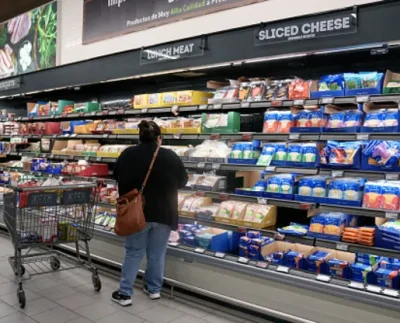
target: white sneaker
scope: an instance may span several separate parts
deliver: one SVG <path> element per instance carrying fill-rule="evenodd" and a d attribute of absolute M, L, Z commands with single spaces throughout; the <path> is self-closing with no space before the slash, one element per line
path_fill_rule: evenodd
<path fill-rule="evenodd" d="M 144 293 L 148 295 L 151 300 L 157 300 L 161 298 L 161 294 L 159 292 L 157 293 L 150 293 L 145 286 L 143 289 Z"/>

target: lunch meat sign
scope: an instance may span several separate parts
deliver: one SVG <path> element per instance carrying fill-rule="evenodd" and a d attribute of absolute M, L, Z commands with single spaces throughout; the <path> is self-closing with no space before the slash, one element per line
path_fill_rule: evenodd
<path fill-rule="evenodd" d="M 268 0 L 84 0 L 83 29 L 83 43 L 85 44 L 102 40 L 128 33 L 166 24 L 184 19 L 196 17 L 215 12 L 243 6 L 259 2 L 263 2 Z"/>
<path fill-rule="evenodd" d="M 255 38 L 253 43 L 257 46 L 262 45 L 268 45 L 278 43 L 312 39 L 351 33 L 357 32 L 357 14 L 352 10 L 335 13 L 331 13 L 313 16 L 280 23 L 262 24 L 254 29 Z"/>

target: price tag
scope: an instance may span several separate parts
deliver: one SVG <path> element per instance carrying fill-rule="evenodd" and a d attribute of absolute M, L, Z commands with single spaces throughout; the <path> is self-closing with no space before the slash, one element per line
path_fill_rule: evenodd
<path fill-rule="evenodd" d="M 242 102 L 241 104 L 241 108 L 250 108 L 250 102 Z"/>
<path fill-rule="evenodd" d="M 337 243 L 336 245 L 336 249 L 339 250 L 343 251 L 347 251 L 349 246 L 346 244 L 341 243 Z"/>
<path fill-rule="evenodd" d="M 74 160 L 74 157 L 76 156 L 70 155 L 68 158 L 68 159 L 73 160 Z"/>
<path fill-rule="evenodd" d="M 213 165 L 212 163 L 212 169 L 215 170 L 219 170 L 221 168 L 221 164 L 214 163 Z"/>
<path fill-rule="evenodd" d="M 64 136 L 62 136 L 68 138 L 69 136 L 69 134 L 64 134 Z"/>
<path fill-rule="evenodd" d="M 260 261 L 256 263 L 256 267 L 264 269 L 267 269 L 268 267 L 268 263 L 266 262 Z"/>
<path fill-rule="evenodd" d="M 383 289 L 382 292 L 382 294 L 387 296 L 399 298 L 399 291 L 394 290 L 390 289 Z"/>
<path fill-rule="evenodd" d="M 299 140 L 300 138 L 300 134 L 298 133 L 293 133 L 289 134 L 289 139 L 292 140 Z"/>
<path fill-rule="evenodd" d="M 211 134 L 210 137 L 211 140 L 219 140 L 220 138 L 220 134 Z"/>
<path fill-rule="evenodd" d="M 143 109 L 142 108 L 141 113 L 144 114 L 148 113 L 148 109 Z"/>
<path fill-rule="evenodd" d="M 218 258 L 222 259 L 226 257 L 226 254 L 221 252 L 216 252 L 215 255 L 216 258 Z"/>
<path fill-rule="evenodd" d="M 348 286 L 348 287 L 360 290 L 364 290 L 364 284 L 359 282 L 351 281 Z"/>
<path fill-rule="evenodd" d="M 109 136 L 109 134 L 103 134 L 103 138 L 108 138 Z"/>
<path fill-rule="evenodd" d="M 276 271 L 284 273 L 289 273 L 290 269 L 289 267 L 283 266 L 278 266 L 276 270 Z"/>
<path fill-rule="evenodd" d="M 195 194 L 196 196 L 203 197 L 207 194 L 204 194 L 207 192 L 203 191 L 197 191 Z"/>
<path fill-rule="evenodd" d="M 85 114 L 81 112 L 79 113 L 78 114 L 79 117 L 83 117 L 84 115 Z"/>
<path fill-rule="evenodd" d="M 267 203 L 267 199 L 265 198 L 259 198 L 261 197 L 257 198 L 258 205 L 259 204 L 266 205 Z"/>
<path fill-rule="evenodd" d="M 101 113 L 106 116 L 107 115 L 109 114 L 109 111 L 106 110 Z"/>
<path fill-rule="evenodd" d="M 367 134 L 357 134 L 356 137 L 357 140 L 367 140 L 369 139 L 369 135 Z"/>
<path fill-rule="evenodd" d="M 272 107 L 278 107 L 282 106 L 282 100 L 274 100 L 276 101 L 272 101 L 271 104 Z"/>
<path fill-rule="evenodd" d="M 275 172 L 276 168 L 275 166 L 267 166 L 265 170 L 266 171 L 271 172 Z"/>
<path fill-rule="evenodd" d="M 204 254 L 205 253 L 205 249 L 201 248 L 196 248 L 194 251 L 197 253 Z"/>
<path fill-rule="evenodd" d="M 87 155 L 85 158 L 86 161 L 89 161 L 90 159 L 89 155 L 88 157 Z"/>
<path fill-rule="evenodd" d="M 109 115 L 110 114 L 111 115 L 115 115 L 118 113 L 115 111 L 110 111 Z"/>
<path fill-rule="evenodd" d="M 367 285 L 366 288 L 366 290 L 373 293 L 380 294 L 382 290 L 382 288 L 377 286 L 371 285 Z"/>
<path fill-rule="evenodd" d="M 327 98 L 322 98 L 321 100 L 321 104 L 325 105 L 326 104 L 332 104 L 334 99 L 335 98 L 329 97 L 325 97 Z"/>
<path fill-rule="evenodd" d="M 201 105 L 199 106 L 199 110 L 207 110 L 208 109 L 208 105 L 206 103 L 205 105 Z"/>
<path fill-rule="evenodd" d="M 222 109 L 222 105 L 220 104 L 214 104 L 213 106 L 213 110 L 217 110 Z"/>
<path fill-rule="evenodd" d="M 229 200 L 229 195 L 225 193 L 221 193 L 220 195 L 219 193 L 219 199 L 223 201 Z"/>
<path fill-rule="evenodd" d="M 326 282 L 330 282 L 331 280 L 331 276 L 319 274 L 316 277 L 316 279 L 319 281 Z"/>
<path fill-rule="evenodd" d="M 73 138 L 77 137 L 77 134 L 71 134 L 70 137 Z"/>
<path fill-rule="evenodd" d="M 369 101 L 369 96 L 365 95 L 366 96 L 357 96 L 356 98 L 356 102 L 359 103 L 364 103 Z"/>
<path fill-rule="evenodd" d="M 174 134 L 173 137 L 173 139 L 181 139 L 181 134 Z"/>
<path fill-rule="evenodd" d="M 395 220 L 399 219 L 398 218 L 398 213 L 390 212 L 385 212 L 385 218 Z"/>
<path fill-rule="evenodd" d="M 125 114 L 125 110 L 123 109 L 119 109 L 117 112 L 117 114 L 121 115 L 124 114 Z"/>
<path fill-rule="evenodd" d="M 294 106 L 302 106 L 304 104 L 304 100 L 294 100 L 293 103 Z"/>
<path fill-rule="evenodd" d="M 252 140 L 253 136 L 253 134 L 242 134 L 242 139 L 245 140 Z"/>
<path fill-rule="evenodd" d="M 397 180 L 399 179 L 399 175 L 397 174 L 386 173 L 385 175 L 385 179 L 388 180 Z"/>
<path fill-rule="evenodd" d="M 54 157 L 53 153 L 52 155 L 51 153 L 48 158 L 53 159 Z"/>
<path fill-rule="evenodd" d="M 341 170 L 337 171 L 332 171 L 331 174 L 332 177 L 343 177 L 344 175 L 344 171 L 340 171 Z"/>
<path fill-rule="evenodd" d="M 57 138 L 57 135 L 56 134 L 51 137 L 56 138 Z"/>
<path fill-rule="evenodd" d="M 248 264 L 249 263 L 249 259 L 244 257 L 239 257 L 237 260 L 237 262 L 244 264 Z"/>
<path fill-rule="evenodd" d="M 179 245 L 179 243 L 177 242 L 169 242 L 168 245 L 172 247 L 178 247 Z"/>
<path fill-rule="evenodd" d="M 205 167 L 205 163 L 203 162 L 201 162 L 197 164 L 197 168 L 199 168 L 204 169 Z"/>
<path fill-rule="evenodd" d="M 97 112 L 91 112 L 90 114 L 91 116 L 95 116 Z"/>
<path fill-rule="evenodd" d="M 97 157 L 96 160 L 97 161 L 99 162 L 102 161 L 102 157 Z"/>

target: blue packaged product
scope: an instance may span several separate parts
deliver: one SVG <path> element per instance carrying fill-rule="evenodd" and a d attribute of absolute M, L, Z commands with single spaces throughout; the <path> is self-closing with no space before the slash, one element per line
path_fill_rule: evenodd
<path fill-rule="evenodd" d="M 326 195 L 326 186 L 327 188 L 326 182 L 326 178 L 324 177 L 314 177 L 312 180 L 312 196 L 317 197 L 325 197 Z"/>
<path fill-rule="evenodd" d="M 304 196 L 312 196 L 313 179 L 310 177 L 304 177 L 299 180 L 298 191 L 299 195 Z"/>
<path fill-rule="evenodd" d="M 380 268 L 391 270 L 395 270 L 399 271 L 400 269 L 400 262 L 391 262 L 383 260 L 379 263 Z"/>
<path fill-rule="evenodd" d="M 311 113 L 309 111 L 303 110 L 302 110 L 295 116 L 296 126 L 297 127 L 306 127 L 310 126 L 310 125 L 309 121 L 311 117 Z"/>
<path fill-rule="evenodd" d="M 361 263 L 354 263 L 350 265 L 350 267 L 352 271 L 352 280 L 359 282 L 361 282 L 366 283 L 367 279 L 367 274 L 372 271 L 372 267 L 370 265 Z"/>
<path fill-rule="evenodd" d="M 308 226 L 295 223 L 291 222 L 290 225 L 282 228 L 278 228 L 278 232 L 284 234 L 298 236 L 304 236 L 308 231 Z"/>
<path fill-rule="evenodd" d="M 362 119 L 363 115 L 361 111 L 354 110 L 350 110 L 345 113 L 343 121 L 343 127 L 354 127 L 361 126 L 362 122 Z"/>
<path fill-rule="evenodd" d="M 382 197 L 382 184 L 378 182 L 379 183 L 371 182 L 367 182 L 365 185 L 364 190 L 363 207 L 372 208 L 379 208 L 381 207 Z"/>
<path fill-rule="evenodd" d="M 349 180 L 343 182 L 343 199 L 346 200 L 356 201 L 361 199 L 361 186 L 359 182 L 357 181 L 353 181 Z"/>
<path fill-rule="evenodd" d="M 275 252 L 266 256 L 264 259 L 267 261 L 271 262 L 273 264 L 278 264 L 283 258 L 285 253 L 282 251 L 278 251 L 276 252 Z"/>
<path fill-rule="evenodd" d="M 288 133 L 293 125 L 294 123 L 294 117 L 291 112 L 292 111 L 283 111 L 285 112 L 281 112 L 278 117 L 278 127 L 277 132 L 282 133 Z"/>
<path fill-rule="evenodd" d="M 393 281 L 398 275 L 398 271 L 389 269 L 380 268 L 375 271 L 375 274 L 377 278 L 377 285 L 383 287 L 392 288 L 393 286 Z"/>
<path fill-rule="evenodd" d="M 356 253 L 356 262 L 359 263 L 367 265 L 373 266 L 378 263 L 381 259 L 381 257 L 380 256 L 363 253 Z"/>
<path fill-rule="evenodd" d="M 321 264 L 325 262 L 326 262 L 329 253 L 325 251 L 322 251 L 318 250 L 313 253 L 306 258 L 307 264 L 307 269 L 314 272 L 320 273 L 321 271 Z"/>
<path fill-rule="evenodd" d="M 261 233 L 258 231 L 248 231 L 246 235 L 247 235 L 248 238 L 253 239 L 261 238 Z"/>
<path fill-rule="evenodd" d="M 362 89 L 363 88 L 376 88 L 378 87 L 380 82 L 383 77 L 383 73 L 373 72 L 360 72 L 359 75 Z"/>
<path fill-rule="evenodd" d="M 326 125 L 327 119 L 327 115 L 326 115 L 322 112 L 324 111 L 318 110 L 314 111 L 311 111 L 310 114 L 309 118 L 310 122 L 307 126 L 316 127 L 321 127 Z"/>
<path fill-rule="evenodd" d="M 346 261 L 334 258 L 327 260 L 327 264 L 329 268 L 329 272 L 331 276 L 337 276 L 335 277 L 345 278 L 344 275 L 344 269 L 349 266 L 349 263 Z"/>
<path fill-rule="evenodd" d="M 382 127 L 391 127 L 398 126 L 399 114 L 399 110 L 397 109 L 388 109 L 383 115 L 382 124 L 381 122 Z"/>
<path fill-rule="evenodd" d="M 315 163 L 317 158 L 317 147 L 315 143 L 311 144 L 305 144 L 302 146 L 301 157 L 301 161 L 304 163 Z"/>
<path fill-rule="evenodd" d="M 193 224 L 184 224 L 183 229 L 187 231 L 193 232 L 193 231 L 197 230 L 197 226 Z"/>
<path fill-rule="evenodd" d="M 264 133 L 276 133 L 278 129 L 278 112 L 276 111 L 269 111 L 264 114 Z"/>
<path fill-rule="evenodd" d="M 342 128 L 344 124 L 345 114 L 345 112 L 340 112 L 329 115 L 329 117 L 327 127 L 328 128 Z"/>
<path fill-rule="evenodd" d="M 355 165 L 355 157 L 357 153 L 361 148 L 363 142 L 342 142 L 328 141 L 327 146 L 329 146 L 329 165 Z"/>
<path fill-rule="evenodd" d="M 303 148 L 302 144 L 289 144 L 288 150 L 287 161 L 292 162 L 301 162 L 302 158 L 302 152 Z"/>
<path fill-rule="evenodd" d="M 358 74 L 354 73 L 344 73 L 344 77 L 345 83 L 347 89 L 357 89 L 361 88 L 361 80 Z"/>
<path fill-rule="evenodd" d="M 320 78 L 318 86 L 318 91 L 334 91 L 343 90 L 344 88 L 344 79 L 343 74 L 336 74 L 332 75 L 325 75 Z"/>
<path fill-rule="evenodd" d="M 245 143 L 247 144 L 242 144 L 243 153 L 242 156 L 243 159 L 253 159 L 255 157 L 253 153 L 253 147 L 252 143 Z"/>
<path fill-rule="evenodd" d="M 278 176 L 271 176 L 267 181 L 267 187 L 266 191 L 270 193 L 280 193 L 281 191 L 281 178 Z"/>
<path fill-rule="evenodd" d="M 271 163 L 276 151 L 276 146 L 272 144 L 268 144 L 270 145 L 264 145 L 262 152 L 257 162 L 257 165 L 264 166 L 269 166 Z"/>
<path fill-rule="evenodd" d="M 238 143 L 234 143 L 236 144 L 233 144 L 231 152 L 231 158 L 238 159 L 242 159 L 243 157 L 243 148 L 242 144 Z"/>
<path fill-rule="evenodd" d="M 330 198 L 337 199 L 343 199 L 344 183 L 344 181 L 340 180 L 333 180 L 329 185 L 328 197 Z"/>
<path fill-rule="evenodd" d="M 194 234 L 190 231 L 186 230 L 179 230 L 179 235 L 181 240 L 182 238 L 182 240 L 186 237 L 191 236 Z"/>
<path fill-rule="evenodd" d="M 382 127 L 383 125 L 383 121 L 384 117 L 383 112 L 379 111 L 377 112 L 373 112 L 366 114 L 364 122 L 364 127 Z"/>
<path fill-rule="evenodd" d="M 292 177 L 288 176 L 282 176 L 281 179 L 280 184 L 280 188 L 279 193 L 286 194 L 293 194 L 293 188 L 294 182 Z"/>
<path fill-rule="evenodd" d="M 284 265 L 291 268 L 295 268 L 299 269 L 300 267 L 300 260 L 303 259 L 304 255 L 303 253 L 289 250 L 291 251 L 286 252 L 283 259 L 283 265 Z"/>
<path fill-rule="evenodd" d="M 188 245 L 194 246 L 196 245 L 196 241 L 195 236 L 187 236 L 183 238 L 184 243 Z"/>
<path fill-rule="evenodd" d="M 265 180 L 261 180 L 259 181 L 253 186 L 252 191 L 261 192 L 265 191 L 265 190 L 267 186 L 267 182 Z"/>
<path fill-rule="evenodd" d="M 279 143 L 275 144 L 275 155 L 274 153 L 273 160 L 276 161 L 286 161 L 287 159 L 287 155 L 288 151 L 287 148 L 286 143 Z"/>
<path fill-rule="evenodd" d="M 324 215 L 322 214 L 314 216 L 313 216 L 310 221 L 310 226 L 309 231 L 312 232 L 318 233 L 322 233 L 324 232 L 324 228 L 326 223 L 326 219 Z"/>

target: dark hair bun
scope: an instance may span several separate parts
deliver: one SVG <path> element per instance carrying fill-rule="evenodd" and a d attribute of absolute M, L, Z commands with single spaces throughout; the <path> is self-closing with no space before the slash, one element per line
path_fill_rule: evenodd
<path fill-rule="evenodd" d="M 142 120 L 139 124 L 139 138 L 141 142 L 149 142 L 156 141 L 161 134 L 161 131 L 158 125 L 153 121 Z"/>

